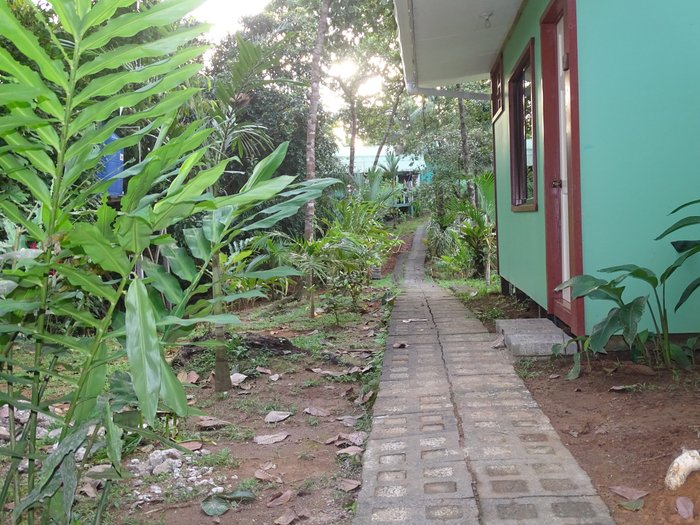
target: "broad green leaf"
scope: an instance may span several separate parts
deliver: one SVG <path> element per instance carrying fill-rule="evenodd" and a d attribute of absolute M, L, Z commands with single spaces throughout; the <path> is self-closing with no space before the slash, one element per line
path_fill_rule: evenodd
<path fill-rule="evenodd" d="M 117 10 L 134 4 L 138 0 L 112 0 L 106 1 L 102 0 L 95 3 L 82 20 L 80 27 L 80 34 L 83 35 L 88 29 L 101 24 L 110 19 Z"/>
<path fill-rule="evenodd" d="M 39 225 L 31 221 L 24 212 L 20 211 L 18 207 L 12 202 L 5 200 L 0 200 L 0 212 L 14 223 L 22 226 L 29 234 L 34 239 L 38 241 L 43 242 L 45 234 Z"/>
<path fill-rule="evenodd" d="M 700 224 L 700 216 L 688 216 L 678 221 L 668 228 L 665 231 L 655 238 L 655 240 L 659 240 L 676 231 L 687 227 L 696 225 Z"/>
<path fill-rule="evenodd" d="M 613 335 L 623 327 L 619 315 L 620 309 L 616 307 L 609 311 L 605 319 L 604 319 L 593 327 L 590 338 L 590 348 L 597 353 L 605 353 L 605 346 Z"/>
<path fill-rule="evenodd" d="M 0 47 L 0 71 L 4 71 L 18 81 L 20 85 L 18 89 L 28 88 L 30 92 L 34 90 L 39 90 L 43 99 L 38 105 L 50 115 L 55 118 L 61 118 L 64 113 L 64 108 L 53 91 L 43 83 L 42 79 L 38 73 L 29 67 L 15 60 L 6 49 Z"/>
<path fill-rule="evenodd" d="M 134 91 L 117 94 L 82 108 L 78 115 L 69 125 L 68 132 L 71 137 L 76 135 L 89 124 L 93 122 L 101 122 L 107 120 L 116 111 L 124 107 L 135 107 L 144 100 L 154 95 L 171 91 L 188 79 L 195 75 L 203 66 L 196 63 L 178 68 L 154 82 Z M 0 132 L 2 132 L 2 122 L 0 118 Z"/>
<path fill-rule="evenodd" d="M 15 19 L 9 6 L 6 2 L 0 2 L 0 33 L 10 40 L 20 52 L 35 63 L 39 68 L 43 76 L 48 80 L 59 86 L 67 92 L 69 88 L 69 84 L 68 77 L 58 62 L 50 59 L 34 34 L 25 28 Z"/>
<path fill-rule="evenodd" d="M 3 138 L 7 144 L 11 146 L 16 154 L 23 157 L 29 161 L 38 171 L 48 175 L 54 178 L 56 169 L 52 159 L 44 150 L 45 146 L 38 143 L 27 140 L 22 133 L 16 131 L 3 134 Z"/>
<path fill-rule="evenodd" d="M 186 326 L 191 326 L 202 323 L 206 323 L 228 325 L 240 324 L 240 319 L 236 316 L 232 314 L 214 314 L 205 316 L 187 319 L 183 319 L 172 316 L 165 317 L 158 322 L 158 326 L 167 326 L 171 325 Z"/>
<path fill-rule="evenodd" d="M 176 90 L 161 97 L 157 103 L 149 108 L 139 112 L 135 112 L 112 118 L 101 126 L 85 133 L 74 143 L 68 149 L 66 155 L 66 161 L 79 157 L 95 145 L 102 145 L 116 130 L 143 120 L 156 118 L 174 111 L 192 97 L 200 89 L 192 88 Z"/>
<path fill-rule="evenodd" d="M 193 260 L 187 253 L 185 249 L 172 244 L 167 244 L 160 247 L 162 255 L 168 260 L 172 272 L 179 277 L 188 283 L 194 280 L 197 274 L 197 269 Z"/>
<path fill-rule="evenodd" d="M 183 163 L 179 170 L 177 177 L 173 179 L 167 191 L 167 195 L 169 196 L 182 187 L 182 185 L 191 171 L 199 162 L 206 153 L 207 149 L 205 148 L 200 148 L 192 153 Z"/>
<path fill-rule="evenodd" d="M 670 343 L 670 356 L 673 361 L 681 368 L 685 370 L 690 370 L 693 368 L 692 363 L 685 351 L 682 347 L 674 343 Z"/>
<path fill-rule="evenodd" d="M 150 9 L 136 13 L 128 13 L 109 20 L 106 24 L 84 39 L 82 43 L 82 49 L 87 50 L 103 47 L 113 39 L 119 37 L 130 37 L 145 29 L 164 26 L 180 20 L 200 5 L 205 0 L 163 0 Z"/>
<path fill-rule="evenodd" d="M 186 202 L 190 202 L 194 199 L 201 196 L 206 190 L 217 182 L 225 170 L 228 161 L 224 160 L 212 168 L 200 172 L 193 178 L 186 183 L 178 190 L 159 202 L 154 207 L 154 212 L 156 215 L 164 213 L 170 207 Z"/>
<path fill-rule="evenodd" d="M 144 217 L 129 215 L 123 215 L 116 220 L 119 244 L 122 248 L 127 251 L 138 255 L 150 245 L 150 238 L 153 228 Z"/>
<path fill-rule="evenodd" d="M 89 339 L 82 339 L 70 336 L 57 334 L 51 334 L 46 332 L 40 333 L 33 331 L 32 334 L 36 338 L 49 343 L 56 344 L 60 346 L 76 350 L 84 354 L 87 354 L 89 345 Z"/>
<path fill-rule="evenodd" d="M 67 523 L 72 523 L 72 510 L 77 490 L 78 478 L 78 470 L 74 454 L 67 454 L 61 463 L 59 469 L 60 478 L 62 483 L 61 491 L 63 500 L 62 501 Z"/>
<path fill-rule="evenodd" d="M 287 142 L 283 142 L 269 155 L 260 161 L 255 167 L 251 176 L 241 190 L 242 194 L 256 187 L 257 185 L 270 179 L 281 165 L 286 156 L 289 143 Z"/>
<path fill-rule="evenodd" d="M 71 427 L 58 443 L 57 448 L 47 457 L 43 461 L 42 469 L 40 470 L 38 486 L 40 487 L 44 486 L 52 479 L 55 471 L 63 461 L 68 454 L 74 454 L 86 439 L 89 427 L 91 422 L 87 422 L 81 425 Z"/>
<path fill-rule="evenodd" d="M 15 156 L 7 155 L 2 155 L 0 158 L 0 167 L 8 177 L 20 183 L 30 191 L 34 198 L 50 209 L 51 205 L 51 195 L 44 181 L 32 170 L 22 165 Z"/>
<path fill-rule="evenodd" d="M 268 181 L 261 182 L 251 189 L 245 191 L 241 190 L 237 195 L 219 197 L 215 199 L 217 208 L 229 206 L 236 209 L 266 201 L 277 195 L 290 185 L 294 181 L 295 177 L 287 176 L 280 176 Z"/>
<path fill-rule="evenodd" d="M 286 266 L 282 266 L 268 270 L 244 272 L 232 274 L 235 278 L 268 280 L 271 279 L 303 275 L 303 273 L 296 269 Z"/>
<path fill-rule="evenodd" d="M 78 399 L 74 399 L 72 403 L 77 406 L 74 417 L 75 421 L 79 424 L 91 418 L 98 399 L 102 394 L 105 387 L 106 381 L 107 364 L 105 360 L 107 356 L 108 352 L 106 345 L 102 344 L 92 359 L 87 358 L 83 366 L 86 367 L 91 360 L 90 369 L 88 373 L 87 379 Z"/>
<path fill-rule="evenodd" d="M 675 272 L 678 269 L 684 265 L 687 260 L 700 252 L 700 246 L 695 246 L 682 254 L 670 265 L 665 269 L 660 278 L 661 283 L 665 283 Z"/>
<path fill-rule="evenodd" d="M 700 203 L 700 199 L 696 199 L 698 200 L 693 200 L 685 203 L 679 206 L 669 213 L 669 215 L 675 214 L 676 213 L 682 209 Z"/>
<path fill-rule="evenodd" d="M 224 514 L 229 511 L 231 507 L 226 500 L 222 498 L 218 495 L 214 494 L 206 497 L 201 503 L 201 507 L 203 512 L 209 516 L 220 516 Z"/>
<path fill-rule="evenodd" d="M 130 263 L 124 251 L 118 246 L 114 246 L 101 236 L 97 227 L 93 224 L 81 223 L 76 223 L 69 235 L 70 244 L 80 247 L 94 262 L 106 271 L 113 271 L 125 278 L 130 272 Z"/>
<path fill-rule="evenodd" d="M 245 299 L 261 298 L 264 299 L 268 296 L 260 290 L 255 289 L 253 290 L 247 290 L 247 291 L 218 297 L 208 300 L 209 304 L 216 304 L 220 302 L 229 303 Z"/>
<path fill-rule="evenodd" d="M 234 491 L 227 493 L 220 493 L 219 496 L 223 499 L 229 501 L 233 501 L 241 503 L 244 502 L 253 502 L 256 498 L 255 494 L 249 490 L 238 489 Z"/>
<path fill-rule="evenodd" d="M 202 232 L 201 228 L 188 228 L 183 230 L 183 234 L 187 245 L 194 257 L 203 261 L 208 261 L 211 255 L 212 247 Z"/>
<path fill-rule="evenodd" d="M 164 268 L 150 260 L 145 258 L 140 262 L 146 274 L 152 281 L 153 287 L 165 295 L 166 299 L 171 303 L 178 304 L 184 299 L 184 294 L 176 278 L 166 272 Z"/>
<path fill-rule="evenodd" d="M 18 102 L 32 102 L 42 94 L 42 90 L 38 88 L 15 83 L 0 84 L 0 106 L 4 106 Z"/>
<path fill-rule="evenodd" d="M 112 413 L 112 409 L 109 403 L 104 403 L 104 409 L 103 424 L 106 431 L 105 434 L 106 448 L 108 456 L 113 466 L 119 474 L 121 473 L 122 445 L 122 440 L 121 438 L 123 433 L 122 429 L 116 426 L 113 420 Z"/>
<path fill-rule="evenodd" d="M 13 281 L 4 279 L 0 279 L 0 296 L 5 296 L 9 294 L 13 291 L 18 287 L 17 283 Z"/>
<path fill-rule="evenodd" d="M 80 268 L 76 268 L 63 264 L 58 264 L 54 269 L 60 274 L 66 277 L 71 284 L 80 288 L 88 293 L 107 300 L 113 304 L 117 302 L 118 298 L 117 292 L 109 285 L 104 282 L 98 275 L 89 272 Z"/>
<path fill-rule="evenodd" d="M 110 242 L 115 242 L 113 227 L 113 223 L 117 216 L 117 212 L 113 207 L 108 204 L 106 197 L 104 197 L 102 202 L 96 213 L 97 219 L 96 224 L 102 236 Z"/>
<path fill-rule="evenodd" d="M 581 352 L 577 352 L 577 353 L 573 355 L 573 365 L 566 377 L 567 380 L 572 380 L 576 379 L 580 376 L 581 370 Z"/>
<path fill-rule="evenodd" d="M 700 286 L 700 276 L 691 282 L 684 290 L 681 295 L 676 305 L 675 306 L 674 311 L 677 311 L 693 294 Z"/>
<path fill-rule="evenodd" d="M 38 309 L 40 305 L 40 303 L 36 301 L 29 301 L 29 302 L 14 300 L 4 299 L 0 299 L 0 316 L 4 316 L 8 313 L 16 312 L 20 312 L 27 313 L 32 312 Z"/>
<path fill-rule="evenodd" d="M 20 523 L 21 516 L 26 510 L 35 505 L 42 503 L 45 499 L 50 498 L 57 492 L 62 483 L 62 479 L 52 471 L 52 477 L 47 483 L 43 484 L 35 485 L 35 488 L 12 510 L 12 523 Z"/>
<path fill-rule="evenodd" d="M 129 84 L 140 84 L 176 69 L 191 60 L 195 59 L 206 50 L 208 46 L 201 46 L 184 50 L 171 58 L 131 71 L 120 71 L 120 72 L 98 77 L 90 82 L 73 100 L 73 108 L 77 107 L 91 99 L 113 95 Z"/>
<path fill-rule="evenodd" d="M 157 332 L 155 315 L 145 285 L 141 279 L 136 279 L 130 284 L 126 298 L 126 348 L 134 389 L 138 398 L 140 409 L 149 425 L 154 425 L 161 385 L 161 350 Z"/>
<path fill-rule="evenodd" d="M 186 395 L 182 384 L 177 378 L 173 372 L 172 367 L 163 359 L 161 359 L 161 382 L 160 397 L 164 403 L 180 417 L 184 417 L 188 415 L 188 407 Z"/>
<path fill-rule="evenodd" d="M 576 298 L 588 295 L 592 291 L 607 283 L 607 281 L 585 274 L 576 276 L 562 283 L 555 288 L 555 291 L 561 291 L 567 288 L 572 288 L 572 297 Z"/>
<path fill-rule="evenodd" d="M 637 511 L 641 510 L 644 506 L 644 498 L 640 498 L 635 500 L 629 501 L 625 501 L 618 504 L 627 510 L 633 511 Z"/>
<path fill-rule="evenodd" d="M 600 270 L 601 272 L 608 273 L 624 272 L 628 276 L 641 280 L 649 284 L 652 288 L 656 288 L 659 282 L 653 271 L 647 268 L 631 264 L 623 265 L 606 268 Z"/>
<path fill-rule="evenodd" d="M 54 1 L 51 5 L 63 28 L 65 30 L 75 39 L 79 36 L 80 24 L 80 20 L 76 12 L 72 1 Z"/>
<path fill-rule="evenodd" d="M 159 213 L 153 213 L 151 219 L 154 231 L 158 231 L 166 229 L 170 226 L 179 222 L 182 220 L 191 216 L 195 213 L 196 206 L 194 202 L 185 202 L 172 205 L 168 205 L 160 208 Z"/>
<path fill-rule="evenodd" d="M 72 305 L 65 302 L 50 305 L 50 309 L 54 314 L 68 317 L 76 321 L 85 327 L 94 328 L 99 328 L 101 323 L 95 318 L 91 314 L 88 309 L 79 309 Z"/>
<path fill-rule="evenodd" d="M 635 299 L 631 302 L 619 308 L 619 317 L 623 332 L 623 336 L 628 346 L 632 347 L 638 331 L 638 325 L 646 309 L 647 301 L 647 297 L 641 296 Z"/>

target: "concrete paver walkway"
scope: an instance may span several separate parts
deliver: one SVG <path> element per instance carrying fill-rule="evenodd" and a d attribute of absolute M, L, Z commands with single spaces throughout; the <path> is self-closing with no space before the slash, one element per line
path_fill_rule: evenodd
<path fill-rule="evenodd" d="M 438 524 L 613 524 L 606 506 L 596 493 L 587 475 L 571 456 L 519 377 L 505 354 L 490 347 L 494 337 L 451 293 L 423 280 L 425 253 L 422 230 L 418 231 L 406 264 L 405 291 L 397 298 L 393 312 L 379 393 L 374 408 L 373 427 L 364 457 L 363 480 L 354 525 Z"/>

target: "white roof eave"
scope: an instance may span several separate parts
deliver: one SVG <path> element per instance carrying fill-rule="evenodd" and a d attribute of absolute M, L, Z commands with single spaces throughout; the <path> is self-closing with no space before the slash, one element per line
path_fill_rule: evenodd
<path fill-rule="evenodd" d="M 426 89 L 453 85 L 459 83 L 488 78 L 490 70 L 521 8 L 522 0 L 394 0 L 400 47 L 406 82 L 409 88 Z"/>

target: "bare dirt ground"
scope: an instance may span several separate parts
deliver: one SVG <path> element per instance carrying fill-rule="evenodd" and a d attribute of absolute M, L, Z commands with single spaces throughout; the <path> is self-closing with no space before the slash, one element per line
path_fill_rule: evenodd
<path fill-rule="evenodd" d="M 584 362 L 582 377 L 572 381 L 564 379 L 572 365 L 570 357 L 536 361 L 524 360 L 516 364 L 516 369 L 566 445 L 591 478 L 594 485 L 608 506 L 616 522 L 621 525 L 648 525 L 700 523 L 700 472 L 692 473 L 685 485 L 675 492 L 664 488 L 664 478 L 671 461 L 685 449 L 700 449 L 700 376 L 696 371 L 690 372 L 659 370 L 653 375 L 645 375 L 646 370 L 611 354 L 606 358 L 591 361 L 590 370 Z M 496 295 L 472 299 L 467 307 L 484 312 L 497 308 L 504 317 L 537 317 L 536 312 L 526 307 L 517 308 L 501 297 Z M 623 486 L 649 492 L 643 498 L 644 506 L 638 511 L 627 510 L 619 504 L 627 501 L 609 488 Z M 688 497 L 695 505 L 695 519 L 681 519 L 676 510 L 676 499 L 680 496 Z M 628 386 L 623 390 L 609 390 L 621 386 Z"/>
<path fill-rule="evenodd" d="M 211 351 L 193 345 L 174 357 L 176 372 L 200 372 L 198 382 L 188 389 L 193 404 L 209 416 L 222 420 L 222 429 L 200 430 L 196 416 L 181 424 L 175 441 L 201 444 L 202 450 L 182 459 L 182 469 L 157 475 L 141 475 L 119 486 L 108 510 L 107 523 L 126 525 L 161 523 L 170 525 L 221 524 L 272 524 L 348 525 L 352 519 L 361 476 L 361 449 L 370 429 L 372 403 L 376 392 L 393 289 L 389 278 L 366 287 L 359 311 L 345 311 L 338 326 L 332 313 L 324 311 L 323 297 L 318 303 L 321 309 L 315 320 L 308 317 L 307 302 L 289 299 L 257 305 L 238 313 L 242 322 L 239 334 L 231 334 L 229 358 L 247 378 L 229 394 L 216 393 L 207 375 L 213 364 Z M 200 504 L 212 491 L 230 494 L 238 490 L 250 491 L 256 498 L 251 501 L 231 502 L 231 509 L 219 517 L 206 516 Z M 389 277 L 410 247 L 412 234 L 406 234 L 403 243 L 382 267 L 382 276 Z M 156 443 L 142 443 L 126 461 L 148 465 L 149 455 L 167 447 Z M 284 440 L 268 445 L 256 444 L 255 437 L 288 433 Z M 271 411 L 292 413 L 287 419 L 276 423 L 264 422 Z M 184 481 L 193 466 L 205 475 Z M 245 344 L 252 339 L 264 343 L 259 345 Z M 274 342 L 286 338 L 280 348 Z"/>
<path fill-rule="evenodd" d="M 598 360 L 578 379 L 569 382 L 564 378 L 570 367 L 569 358 L 555 361 L 531 364 L 521 374 L 535 398 L 560 435 L 562 440 L 590 476 L 595 486 L 609 507 L 616 523 L 632 525 L 652 525 L 670 523 L 700 523 L 700 519 L 684 520 L 676 512 L 676 498 L 683 495 L 691 499 L 697 508 L 700 504 L 700 471 L 691 475 L 685 485 L 676 491 L 668 491 L 663 484 L 668 467 L 683 448 L 700 449 L 700 377 L 695 373 L 674 373 L 660 370 L 655 376 L 640 375 L 627 363 L 612 359 Z M 626 500 L 609 489 L 621 485 L 649 492 L 640 511 L 629 511 L 619 505 Z M 611 386 L 634 385 L 629 391 L 611 391 Z"/>

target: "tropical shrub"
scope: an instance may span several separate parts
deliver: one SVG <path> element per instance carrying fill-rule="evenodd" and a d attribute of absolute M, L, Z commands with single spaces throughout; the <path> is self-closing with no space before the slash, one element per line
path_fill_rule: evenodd
<path fill-rule="evenodd" d="M 110 484 L 121 477 L 122 438 L 128 434 L 156 437 L 151 431 L 160 408 L 182 417 L 190 413 L 183 389 L 163 356 L 163 346 L 186 334 L 196 322 L 235 322 L 233 316 L 212 316 L 213 301 L 193 298 L 206 293 L 212 282 L 207 273 L 212 254 L 239 234 L 265 228 L 297 212 L 300 206 L 332 182 L 293 186 L 293 177 L 272 177 L 285 153 L 286 145 L 261 162 L 238 194 L 214 198 L 207 190 L 220 178 L 229 159 L 203 170 L 200 164 L 211 129 L 196 121 L 172 131 L 179 107 L 198 91 L 182 85 L 202 68 L 195 60 L 206 48 L 186 45 L 206 28 L 202 25 L 177 28 L 172 25 L 197 6 L 201 0 L 166 0 L 139 11 L 126 10 L 134 1 L 55 0 L 52 4 L 59 29 L 50 33 L 53 49 L 47 50 L 14 17 L 7 3 L 0 3 L 0 31 L 22 60 L 0 48 L 0 174 L 11 179 L 29 196 L 25 201 L 5 192 L 0 198 L 0 210 L 16 230 L 3 257 L 0 278 L 0 371 L 7 384 L 0 401 L 9 406 L 11 422 L 17 409 L 29 410 L 29 421 L 0 453 L 11 459 L 0 493 L 0 508 L 14 498 L 13 521 L 25 515 L 31 524 L 40 510 L 42 522 L 67 523 L 73 519 L 72 505 L 79 481 L 95 449 L 105 450 L 113 469 L 101 475 L 107 482 L 94 522 L 99 522 Z M 91 177 L 105 155 L 140 142 L 149 133 L 158 137 L 147 155 L 119 175 L 130 180 L 118 210 L 111 207 L 103 196 L 110 182 Z M 127 358 L 135 402 L 122 404 L 129 413 L 116 413 L 115 392 L 104 394 L 108 365 Z M 37 448 L 37 415 L 52 419 L 62 432 L 56 449 L 48 454 Z M 210 213 L 209 225 L 185 233 L 189 252 L 165 232 L 174 225 L 204 212 Z M 133 44 L 123 40 L 152 27 L 155 40 Z M 158 246 L 173 273 L 143 255 Z M 281 202 L 255 214 L 255 207 L 278 195 Z M 64 417 L 51 408 L 59 401 L 70 404 Z M 48 395 L 57 381 L 65 389 L 59 397 Z M 106 146 L 102 143 L 117 130 L 123 136 Z M 84 447 L 84 459 L 76 463 L 75 452 Z M 27 460 L 26 475 L 19 470 L 21 460 Z M 65 373 L 74 369 L 75 380 Z"/>

